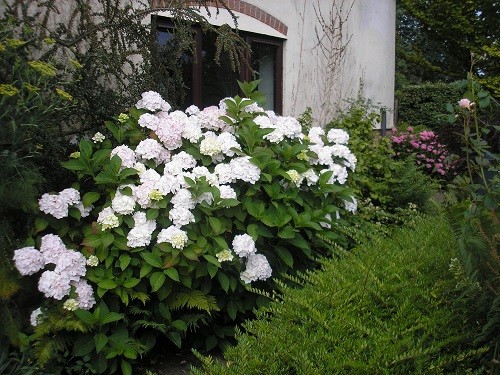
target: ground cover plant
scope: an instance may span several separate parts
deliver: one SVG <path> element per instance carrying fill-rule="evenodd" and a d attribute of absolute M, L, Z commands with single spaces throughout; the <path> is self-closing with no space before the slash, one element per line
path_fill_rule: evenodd
<path fill-rule="evenodd" d="M 210 357 L 203 358 L 204 364 L 201 369 L 193 369 L 192 374 L 386 374 L 483 373 L 478 361 L 488 349 L 471 347 L 470 343 L 479 328 L 467 320 L 467 301 L 476 297 L 479 290 L 474 282 L 465 275 L 456 257 L 456 247 L 450 225 L 441 214 L 417 217 L 415 228 L 400 229 L 390 238 L 382 236 L 374 237 L 349 253 L 338 248 L 337 258 L 324 260 L 322 270 L 293 279 L 304 287 L 296 288 L 282 284 L 281 298 L 257 312 L 257 319 L 246 322 L 237 336 L 238 345 L 225 351 L 225 363 L 212 361 Z"/>
<path fill-rule="evenodd" d="M 349 169 L 355 169 L 356 159 L 347 146 L 349 136 L 344 130 L 314 128 L 304 135 L 297 119 L 266 112 L 250 99 L 228 98 L 218 106 L 201 109 L 191 106 L 185 112 L 175 111 L 156 92 L 145 92 L 132 110 L 106 123 L 107 130 L 79 143 L 79 147 L 62 166 L 76 173 L 78 182 L 61 191 L 44 194 L 38 201 L 42 216 L 37 218 L 33 235 L 14 255 L 15 266 L 24 275 L 37 275 L 39 290 L 47 299 L 30 317 L 35 331 L 27 340 L 34 346 L 39 364 L 55 372 L 83 373 L 87 372 L 131 374 L 134 362 L 153 348 L 161 336 L 180 347 L 189 332 L 195 331 L 194 342 L 210 349 L 231 337 L 234 325 L 259 305 L 260 298 L 248 290 L 251 285 L 265 285 L 266 280 L 308 263 L 318 256 L 326 255 L 324 241 L 342 241 L 343 235 L 330 228 L 356 209 L 356 201 L 346 183 Z M 240 85 L 250 98 L 258 82 Z M 209 335 L 200 335 L 201 327 L 210 328 Z"/>

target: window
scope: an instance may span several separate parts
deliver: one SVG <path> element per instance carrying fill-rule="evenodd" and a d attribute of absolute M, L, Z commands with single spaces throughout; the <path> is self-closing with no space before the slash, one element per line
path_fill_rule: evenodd
<path fill-rule="evenodd" d="M 185 87 L 185 95 L 181 105 L 184 109 L 193 103 L 201 108 L 213 105 L 217 105 L 222 98 L 237 95 L 239 89 L 236 80 L 245 81 L 260 79 L 259 89 L 266 97 L 265 109 L 273 110 L 277 113 L 282 113 L 282 99 L 283 43 L 281 39 L 244 32 L 239 33 L 251 47 L 251 52 L 247 59 L 249 64 L 241 64 L 242 72 L 233 72 L 228 56 L 220 55 L 220 66 L 215 63 L 216 46 L 215 42 L 216 38 L 215 34 L 203 33 L 200 27 L 194 26 L 193 30 L 196 42 L 196 57 L 183 53 L 178 62 L 182 68 L 182 76 Z M 158 17 L 155 21 L 157 34 L 156 39 L 159 46 L 166 48 L 170 45 L 175 44 L 175 29 L 168 19 Z"/>

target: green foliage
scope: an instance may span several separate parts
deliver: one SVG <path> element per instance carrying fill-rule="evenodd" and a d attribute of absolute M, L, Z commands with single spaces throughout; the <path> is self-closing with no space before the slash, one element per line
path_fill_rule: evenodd
<path fill-rule="evenodd" d="M 440 80 L 451 81 L 458 79 L 463 76 L 463 72 L 468 70 L 471 57 L 478 62 L 474 69 L 475 73 L 481 76 L 482 82 L 497 98 L 500 92 L 499 79 L 500 72 L 499 67 L 500 56 L 499 49 L 498 14 L 500 10 L 500 4 L 496 1 L 487 0 L 467 1 L 457 3 L 452 0 L 431 1 L 427 0 L 403 0 L 398 2 L 398 17 L 397 62 L 398 70 L 403 79 L 397 79 L 402 83 L 406 82 L 415 83 Z"/>
<path fill-rule="evenodd" d="M 385 137 L 379 137 L 374 129 L 375 124 L 379 119 L 379 115 L 372 103 L 361 98 L 351 102 L 348 109 L 327 125 L 326 131 L 331 128 L 340 128 L 346 130 L 349 134 L 349 147 L 357 158 L 356 173 L 351 176 L 351 185 L 356 191 L 359 196 L 371 199 L 378 204 L 386 204 L 390 199 L 391 193 L 389 189 L 389 183 L 396 182 L 399 177 L 395 175 L 393 164 L 390 159 L 393 154 L 390 145 L 390 140 Z"/>
<path fill-rule="evenodd" d="M 480 285 L 481 291 L 474 302 L 474 309 L 471 314 L 471 320 L 479 322 L 482 326 L 482 332 L 477 338 L 478 342 L 487 344 L 494 348 L 493 355 L 492 373 L 498 373 L 500 333 L 500 255 L 498 247 L 498 241 L 500 237 L 500 223 L 498 217 L 498 207 L 500 191 L 500 180 L 498 172 L 499 153 L 497 145 L 493 143 L 499 130 L 497 124 L 482 121 L 481 113 L 494 105 L 499 106 L 488 93 L 479 88 L 471 70 L 467 84 L 467 90 L 458 106 L 447 105 L 450 121 L 462 123 L 462 141 L 466 168 L 463 174 L 457 176 L 449 186 L 451 196 L 456 197 L 448 209 L 459 249 L 459 259 L 464 268 L 465 275 Z"/>
<path fill-rule="evenodd" d="M 452 233 L 446 220 L 440 215 L 432 217 L 419 217 L 415 229 L 406 228 L 395 232 L 391 239 L 378 237 L 351 252 L 341 252 L 336 259 L 324 260 L 322 270 L 301 276 L 305 283 L 301 290 L 281 284 L 281 298 L 257 312 L 257 319 L 244 323 L 245 333 L 237 332 L 238 345 L 225 351 L 225 364 L 214 361 L 209 357 L 203 358 L 203 369 L 193 369 L 192 374 L 313 374 L 386 373 L 396 374 L 485 373 L 481 360 L 489 349 L 470 345 L 479 328 L 466 320 L 467 300 L 460 297 L 462 290 L 456 288 L 455 274 L 448 270 L 448 266 L 456 251 Z"/>

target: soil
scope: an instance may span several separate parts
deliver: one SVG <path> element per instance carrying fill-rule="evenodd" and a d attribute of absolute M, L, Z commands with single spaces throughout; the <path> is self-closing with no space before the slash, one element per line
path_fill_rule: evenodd
<path fill-rule="evenodd" d="M 200 366 L 200 362 L 191 352 L 179 352 L 174 354 L 171 354 L 167 357 L 157 357 L 152 359 L 147 363 L 143 363 L 140 370 L 140 374 L 146 374 L 146 369 L 157 375 L 186 375 L 190 373 L 191 365 L 196 366 Z"/>

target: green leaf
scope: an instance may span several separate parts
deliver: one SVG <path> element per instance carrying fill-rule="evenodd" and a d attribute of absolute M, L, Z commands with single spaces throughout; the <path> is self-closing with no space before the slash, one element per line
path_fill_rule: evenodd
<path fill-rule="evenodd" d="M 114 239 L 113 244 L 115 247 L 121 250 L 128 250 L 129 248 L 127 244 L 127 239 L 125 236 L 117 235 Z"/>
<path fill-rule="evenodd" d="M 140 278 L 142 278 L 146 276 L 146 275 L 150 273 L 153 268 L 153 266 L 149 264 L 146 264 L 142 266 L 140 272 Z"/>
<path fill-rule="evenodd" d="M 156 220 L 159 214 L 159 209 L 151 209 L 153 208 L 146 210 L 146 216 L 147 220 Z"/>
<path fill-rule="evenodd" d="M 103 333 L 99 333 L 95 335 L 94 336 L 94 342 L 97 354 L 98 353 L 106 346 L 106 345 L 108 341 L 108 337 L 104 334 Z"/>
<path fill-rule="evenodd" d="M 87 192 L 82 198 L 82 202 L 85 208 L 90 206 L 100 198 L 100 194 L 96 192 Z"/>
<path fill-rule="evenodd" d="M 164 270 L 164 273 L 169 276 L 172 280 L 179 282 L 179 275 L 176 269 L 174 268 L 169 268 Z"/>
<path fill-rule="evenodd" d="M 101 237 L 99 234 L 92 234 L 86 237 L 85 237 L 82 243 L 83 246 L 90 247 L 94 248 L 100 246 L 102 242 Z"/>
<path fill-rule="evenodd" d="M 92 148 L 93 150 L 92 142 L 88 140 L 81 140 L 79 146 L 80 152 L 82 157 L 89 160 L 92 155 Z"/>
<path fill-rule="evenodd" d="M 207 263 L 207 269 L 210 276 L 212 278 L 214 277 L 218 270 L 218 267 L 216 265 L 209 263 Z"/>
<path fill-rule="evenodd" d="M 228 292 L 230 286 L 228 277 L 222 272 L 220 272 L 216 274 L 221 286 L 226 293 Z"/>
<path fill-rule="evenodd" d="M 132 368 L 131 364 L 127 361 L 122 359 L 121 362 L 121 366 L 122 374 L 125 375 L 133 375 Z"/>
<path fill-rule="evenodd" d="M 77 159 L 72 159 L 61 163 L 61 165 L 65 168 L 69 170 L 76 171 L 81 171 L 86 169 L 85 165 L 79 160 Z"/>
<path fill-rule="evenodd" d="M 206 350 L 209 351 L 213 349 L 213 348 L 217 346 L 217 343 L 218 341 L 215 335 L 210 335 L 212 336 L 207 337 L 206 341 L 205 339 Z"/>
<path fill-rule="evenodd" d="M 163 268 L 163 263 L 161 259 L 158 255 L 152 253 L 146 252 L 141 252 L 141 256 L 146 262 L 154 267 L 161 268 Z"/>
<path fill-rule="evenodd" d="M 288 239 L 294 238 L 296 233 L 295 232 L 292 226 L 288 225 L 287 226 L 283 228 L 278 232 L 278 236 L 281 238 Z"/>
<path fill-rule="evenodd" d="M 217 218 L 212 216 L 207 218 L 211 227 L 215 234 L 220 234 L 221 232 L 221 228 L 222 226 L 220 220 Z"/>
<path fill-rule="evenodd" d="M 95 316 L 93 314 L 86 310 L 79 309 L 74 312 L 77 317 L 85 323 L 91 325 L 95 324 L 97 320 Z"/>
<path fill-rule="evenodd" d="M 182 320 L 176 320 L 171 322 L 171 325 L 178 330 L 182 331 L 186 331 L 187 329 L 188 328 L 186 323 Z"/>
<path fill-rule="evenodd" d="M 279 247 L 275 249 L 278 255 L 284 262 L 284 263 L 290 267 L 293 267 L 293 258 L 292 254 L 288 250 L 284 248 Z"/>
<path fill-rule="evenodd" d="M 114 322 L 116 322 L 123 319 L 123 314 L 119 314 L 114 312 L 110 312 L 108 313 L 103 315 L 99 321 L 102 325 Z"/>
<path fill-rule="evenodd" d="M 75 342 L 73 348 L 73 355 L 82 357 L 92 352 L 92 351 L 95 347 L 93 337 L 89 335 L 83 335 L 85 336 L 80 336 Z"/>
<path fill-rule="evenodd" d="M 132 288 L 136 286 L 140 281 L 140 279 L 136 278 L 128 278 L 123 284 L 124 287 L 128 288 Z"/>
<path fill-rule="evenodd" d="M 120 267 L 123 272 L 129 265 L 131 260 L 131 257 L 127 254 L 121 254 L 119 258 L 120 263 Z"/>
<path fill-rule="evenodd" d="M 109 247 L 114 241 L 114 236 L 112 233 L 108 232 L 103 232 L 101 236 L 101 239 L 103 247 Z"/>
<path fill-rule="evenodd" d="M 166 277 L 164 273 L 162 272 L 156 272 L 152 274 L 150 278 L 150 282 L 152 289 L 153 292 L 155 292 L 161 287 L 162 287 L 166 279 Z"/>
<path fill-rule="evenodd" d="M 216 266 L 216 267 L 220 267 L 220 263 L 214 256 L 206 254 L 203 254 L 203 257 L 210 263 Z M 227 247 L 226 248 L 227 250 Z"/>
<path fill-rule="evenodd" d="M 47 228 L 48 224 L 48 220 L 45 220 L 47 219 L 41 217 L 37 217 L 35 220 L 35 229 L 37 233 L 42 231 Z"/>
<path fill-rule="evenodd" d="M 178 347 L 180 348 L 181 346 L 181 335 L 180 337 L 179 333 L 170 331 L 170 332 L 167 333 L 167 337 Z"/>
<path fill-rule="evenodd" d="M 116 282 L 112 280 L 108 279 L 105 279 L 98 282 L 98 285 L 100 288 L 108 290 L 116 288 L 117 286 Z"/>
<path fill-rule="evenodd" d="M 229 317 L 233 320 L 235 320 L 237 315 L 238 309 L 238 308 L 235 302 L 231 300 L 230 300 L 227 306 L 227 310 Z"/>

